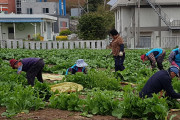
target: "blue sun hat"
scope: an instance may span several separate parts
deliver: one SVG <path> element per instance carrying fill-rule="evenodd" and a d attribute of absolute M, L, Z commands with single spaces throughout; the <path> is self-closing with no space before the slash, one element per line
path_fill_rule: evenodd
<path fill-rule="evenodd" d="M 83 61 L 85 60 L 81 59 L 78 59 L 76 62 L 76 66 L 79 67 L 85 67 L 89 65 Z"/>
<path fill-rule="evenodd" d="M 179 76 L 179 68 L 175 66 L 170 66 L 170 71 L 175 73 L 178 78 Z"/>

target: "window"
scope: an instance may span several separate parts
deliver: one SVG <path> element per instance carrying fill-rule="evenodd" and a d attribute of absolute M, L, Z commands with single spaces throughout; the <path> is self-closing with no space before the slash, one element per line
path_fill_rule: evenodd
<path fill-rule="evenodd" d="M 60 24 L 61 27 L 67 27 L 67 22 L 63 21 L 61 21 Z"/>
<path fill-rule="evenodd" d="M 9 27 L 8 29 L 8 33 L 14 33 L 14 28 L 13 27 Z"/>
<path fill-rule="evenodd" d="M 27 8 L 27 14 L 32 14 L 32 8 Z"/>
<path fill-rule="evenodd" d="M 43 13 L 49 13 L 49 8 L 43 8 Z"/>
<path fill-rule="evenodd" d="M 17 8 L 17 14 L 20 14 L 21 12 L 21 8 Z"/>

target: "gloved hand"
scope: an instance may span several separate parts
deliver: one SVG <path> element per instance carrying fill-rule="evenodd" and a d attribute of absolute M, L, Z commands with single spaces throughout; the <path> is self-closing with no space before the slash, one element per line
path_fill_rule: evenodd
<path fill-rule="evenodd" d="M 119 56 L 123 56 L 123 52 L 121 50 L 119 53 Z"/>
<path fill-rule="evenodd" d="M 21 74 L 22 71 L 17 71 L 17 74 Z"/>
<path fill-rule="evenodd" d="M 111 51 L 109 55 L 113 54 L 112 53 L 112 51 Z"/>

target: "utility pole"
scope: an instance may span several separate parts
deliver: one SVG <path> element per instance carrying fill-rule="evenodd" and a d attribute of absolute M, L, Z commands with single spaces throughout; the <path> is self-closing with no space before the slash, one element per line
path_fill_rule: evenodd
<path fill-rule="evenodd" d="M 159 15 L 159 47 L 161 47 L 161 17 Z M 161 15 L 161 9 L 159 7 L 159 11 Z"/>
<path fill-rule="evenodd" d="M 87 1 L 87 13 L 89 13 L 88 1 L 88 0 Z"/>
<path fill-rule="evenodd" d="M 137 36 L 137 40 L 138 44 L 137 44 L 139 48 L 140 40 L 140 0 L 138 0 L 138 23 Z"/>
<path fill-rule="evenodd" d="M 104 0 L 104 9 L 105 11 L 106 4 L 106 0 Z"/>

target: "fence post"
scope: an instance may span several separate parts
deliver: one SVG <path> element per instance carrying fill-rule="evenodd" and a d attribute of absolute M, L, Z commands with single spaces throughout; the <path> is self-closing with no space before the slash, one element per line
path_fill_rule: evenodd
<path fill-rule="evenodd" d="M 75 48 L 79 48 L 77 49 L 81 48 L 79 46 L 79 41 L 75 41 Z"/>
<path fill-rule="evenodd" d="M 36 42 L 35 46 L 37 46 L 34 48 L 39 50 L 40 48 L 40 42 Z"/>
<path fill-rule="evenodd" d="M 11 40 L 7 40 L 7 48 L 11 49 L 12 44 L 11 46 Z"/>
<path fill-rule="evenodd" d="M 64 43 L 64 49 L 68 49 L 68 43 L 70 42 L 66 41 Z"/>
<path fill-rule="evenodd" d="M 92 41 L 91 44 L 91 49 L 95 49 L 95 42 L 97 41 Z"/>
<path fill-rule="evenodd" d="M 59 41 L 59 49 L 63 49 L 63 41 Z"/>
<path fill-rule="evenodd" d="M 106 41 L 102 41 L 102 49 L 106 49 L 107 43 Z"/>
<path fill-rule="evenodd" d="M 52 42 L 50 41 L 47 42 L 48 48 L 48 49 L 52 49 Z"/>
<path fill-rule="evenodd" d="M 44 40 L 42 43 L 42 49 L 46 49 L 47 47 L 46 46 L 46 42 Z"/>
<path fill-rule="evenodd" d="M 84 45 L 85 42 L 83 41 L 80 42 L 81 49 L 84 49 L 85 46 Z"/>
<path fill-rule="evenodd" d="M 90 49 L 90 41 L 86 41 L 85 44 L 86 42 L 86 48 L 89 49 Z"/>
<path fill-rule="evenodd" d="M 29 42 L 27 41 L 24 42 L 25 49 L 29 49 Z"/>
<path fill-rule="evenodd" d="M 57 49 L 57 41 L 53 41 L 53 49 Z"/>
<path fill-rule="evenodd" d="M 17 49 L 17 40 L 13 40 L 13 49 Z"/>
<path fill-rule="evenodd" d="M 32 41 L 30 43 L 30 49 L 35 49 L 35 43 L 36 42 Z"/>
<path fill-rule="evenodd" d="M 101 49 L 101 41 L 97 41 L 97 49 Z"/>
<path fill-rule="evenodd" d="M 1 48 L 6 48 L 6 40 L 0 40 L 1 42 Z"/>
<path fill-rule="evenodd" d="M 23 48 L 23 41 L 21 40 L 17 42 L 19 43 L 18 44 L 19 48 Z"/>

